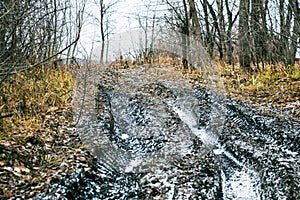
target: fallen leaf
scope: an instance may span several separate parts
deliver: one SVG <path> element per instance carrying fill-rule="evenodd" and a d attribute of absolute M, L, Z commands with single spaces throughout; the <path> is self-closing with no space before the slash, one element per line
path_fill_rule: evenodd
<path fill-rule="evenodd" d="M 85 162 L 86 160 L 86 158 L 84 157 L 79 157 L 79 159 L 81 162 Z"/>
<path fill-rule="evenodd" d="M 8 190 L 6 188 L 3 192 L 5 197 L 10 198 L 14 195 Z"/>

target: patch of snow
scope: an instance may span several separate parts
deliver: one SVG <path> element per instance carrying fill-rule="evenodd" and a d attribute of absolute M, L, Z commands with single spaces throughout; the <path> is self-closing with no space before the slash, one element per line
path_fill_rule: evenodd
<path fill-rule="evenodd" d="M 225 183 L 224 188 L 225 192 L 226 191 L 225 195 L 226 193 L 225 199 L 236 199 L 251 200 L 256 199 L 254 200 L 259 200 L 260 198 L 256 180 L 258 178 L 253 172 L 246 168 L 241 168 L 243 169 L 240 171 L 236 170 L 229 178 Z"/>
<path fill-rule="evenodd" d="M 129 135 L 127 134 L 122 134 L 121 136 L 121 140 L 122 138 L 124 140 L 129 138 Z"/>
<path fill-rule="evenodd" d="M 191 113 L 186 112 L 179 108 L 175 107 L 173 107 L 173 110 L 177 113 L 180 118 L 189 128 L 192 132 L 194 134 L 206 145 L 208 146 L 212 146 L 216 144 L 217 140 L 214 136 L 210 134 L 204 129 L 198 129 L 197 127 L 197 123 L 196 119 L 193 118 Z"/>
<path fill-rule="evenodd" d="M 137 158 L 135 159 L 130 161 L 128 165 L 126 166 L 125 171 L 127 173 L 132 172 L 134 169 L 135 168 L 139 166 L 142 162 L 142 159 Z"/>

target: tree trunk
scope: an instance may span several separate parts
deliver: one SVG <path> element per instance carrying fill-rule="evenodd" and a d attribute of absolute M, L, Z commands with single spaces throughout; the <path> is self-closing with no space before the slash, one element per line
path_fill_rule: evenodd
<path fill-rule="evenodd" d="M 189 64 L 188 60 L 189 56 L 189 46 L 190 48 L 189 39 L 189 16 L 188 11 L 187 4 L 185 0 L 183 0 L 184 9 L 185 15 L 185 19 L 182 32 L 182 62 L 184 69 L 188 69 L 189 68 Z"/>
<path fill-rule="evenodd" d="M 291 8 L 294 12 L 294 21 L 293 30 L 290 41 L 290 46 L 287 58 L 287 64 L 290 65 L 294 65 L 294 60 L 296 55 L 297 49 L 297 45 L 299 40 L 300 30 L 300 8 L 299 1 L 289 0 L 289 3 Z"/>
<path fill-rule="evenodd" d="M 252 42 L 252 48 L 253 46 L 252 53 L 252 59 L 255 65 L 258 67 L 260 59 L 260 46 L 261 48 L 260 39 L 261 35 L 260 34 L 260 3 L 259 1 L 261 0 L 252 0 L 251 5 L 251 21 L 250 19 L 251 27 L 251 32 L 252 38 L 251 36 Z"/>
<path fill-rule="evenodd" d="M 213 39 L 212 34 L 210 30 L 210 26 L 209 17 L 207 6 L 208 8 L 208 4 L 207 0 L 203 0 L 202 6 L 203 6 L 204 15 L 205 27 L 206 31 L 205 36 L 205 43 L 206 41 L 205 45 L 207 49 L 207 51 L 212 58 L 213 56 L 213 52 L 214 44 L 212 39 L 212 37 Z"/>
<path fill-rule="evenodd" d="M 104 0 L 100 0 L 100 23 L 101 39 L 101 47 L 100 60 L 100 64 L 103 64 L 104 53 L 105 45 L 105 39 L 104 22 L 105 7 L 103 1 Z"/>
<path fill-rule="evenodd" d="M 199 20 L 196 9 L 195 2 L 194 0 L 189 0 L 190 12 L 190 17 L 192 20 L 193 29 L 192 31 L 195 36 L 195 38 L 197 41 L 201 41 L 201 27 L 199 21 Z"/>
<path fill-rule="evenodd" d="M 263 1 L 265 2 L 262 1 L 262 6 L 261 17 L 262 21 L 261 40 L 261 52 L 262 66 L 262 70 L 264 70 L 265 64 L 265 62 L 268 62 L 268 58 L 269 52 L 270 51 L 268 47 L 268 43 L 271 43 L 270 37 L 268 33 L 267 20 L 268 1 L 268 0 Z"/>
<path fill-rule="evenodd" d="M 226 0 L 225 3 L 227 15 L 228 27 L 227 26 L 226 41 L 226 48 L 225 57 L 225 61 L 231 65 L 232 65 L 234 71 L 234 66 L 235 62 L 234 57 L 234 50 L 233 45 L 232 30 L 233 26 L 237 19 L 238 15 L 238 12 L 233 18 L 233 14 L 230 8 L 228 0 Z"/>
<path fill-rule="evenodd" d="M 225 39 L 226 37 L 225 26 L 224 11 L 223 9 L 224 5 L 223 0 L 217 0 L 218 14 L 219 27 L 219 31 L 220 49 L 220 59 L 222 60 L 224 59 L 224 55 L 226 51 Z"/>
<path fill-rule="evenodd" d="M 249 27 L 248 23 L 249 19 L 249 1 L 247 0 L 240 0 L 239 19 L 239 27 L 238 25 L 239 33 L 239 62 L 241 67 L 245 70 L 251 70 L 251 61 L 250 52 L 251 54 L 250 48 L 251 42 L 250 44 Z"/>

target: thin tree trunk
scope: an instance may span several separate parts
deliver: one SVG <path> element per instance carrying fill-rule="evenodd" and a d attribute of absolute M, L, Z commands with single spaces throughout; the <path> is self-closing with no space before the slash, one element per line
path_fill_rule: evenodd
<path fill-rule="evenodd" d="M 291 36 L 291 39 L 288 57 L 287 60 L 287 64 L 290 65 L 294 65 L 294 60 L 296 55 L 297 49 L 297 45 L 299 40 L 300 30 L 300 8 L 299 1 L 297 1 L 289 0 L 289 5 L 290 3 L 291 8 L 294 12 L 294 19 L 293 32 Z"/>
<path fill-rule="evenodd" d="M 222 60 L 224 59 L 224 55 L 226 51 L 225 39 L 226 37 L 225 25 L 224 8 L 223 9 L 224 5 L 223 0 L 218 0 L 215 2 L 217 2 L 219 23 L 219 31 L 220 49 L 220 59 Z"/>
<path fill-rule="evenodd" d="M 189 41 L 189 18 L 187 4 L 185 0 L 183 0 L 184 9 L 185 15 L 185 19 L 183 28 L 182 41 L 182 59 L 183 59 L 182 61 L 184 69 L 188 69 L 189 67 L 188 61 Z"/>
<path fill-rule="evenodd" d="M 105 39 L 104 24 L 104 16 L 105 8 L 103 2 L 103 0 L 100 0 L 100 23 L 101 39 L 101 47 L 100 60 L 100 64 L 103 64 L 104 51 L 105 47 Z"/>
<path fill-rule="evenodd" d="M 207 6 L 208 8 L 208 4 L 207 0 L 203 0 L 203 5 L 202 3 L 204 13 L 204 17 L 206 33 L 205 35 L 206 47 L 208 52 L 211 57 L 213 57 L 213 52 L 214 44 L 212 38 L 213 38 L 211 33 L 210 28 L 209 16 Z"/>
<path fill-rule="evenodd" d="M 233 14 L 231 10 L 230 9 L 228 0 L 226 0 L 225 3 L 227 14 L 227 18 L 228 24 L 226 36 L 227 37 L 226 42 L 226 48 L 225 57 L 225 61 L 231 65 L 232 65 L 234 72 L 234 67 L 235 62 L 234 57 L 234 50 L 233 45 L 232 30 L 233 26 L 236 21 L 238 17 L 238 12 L 233 18 Z"/>

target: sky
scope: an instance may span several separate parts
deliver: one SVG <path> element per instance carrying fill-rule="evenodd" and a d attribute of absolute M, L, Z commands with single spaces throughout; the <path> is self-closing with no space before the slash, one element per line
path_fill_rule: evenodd
<path fill-rule="evenodd" d="M 137 14 L 143 14 L 143 1 L 139 0 L 119 0 L 119 2 L 111 8 L 115 11 L 112 15 L 110 19 L 112 24 L 114 25 L 113 33 L 110 38 L 110 57 L 113 57 L 117 55 L 122 51 L 125 51 L 125 49 L 132 49 L 135 44 L 130 40 L 138 40 L 140 33 L 135 31 L 138 27 L 138 21 L 133 18 Z M 87 18 L 84 25 L 81 36 L 80 45 L 79 47 L 81 52 L 84 56 L 95 54 L 95 55 L 99 54 L 100 50 L 99 34 L 100 30 L 90 18 Z M 99 14 L 96 6 L 88 5 L 86 11 L 89 14 L 97 16 Z M 117 0 L 104 0 L 104 2 L 111 2 Z M 297 57 L 300 57 L 300 49 L 298 49 Z M 78 57 L 82 57 L 80 54 Z M 93 0 L 90 1 L 93 2 Z"/>
<path fill-rule="evenodd" d="M 113 33 L 110 37 L 117 37 L 118 34 L 127 32 L 138 27 L 138 22 L 132 18 L 133 15 L 141 10 L 142 1 L 138 0 L 121 0 L 110 9 L 115 11 L 111 16 L 111 22 L 114 26 Z M 86 11 L 87 13 L 85 22 L 82 31 L 80 42 L 80 50 L 82 54 L 89 54 L 93 52 L 99 48 L 100 44 L 99 40 L 100 40 L 99 36 L 100 28 L 96 26 L 92 19 L 87 15 L 92 15 L 96 16 L 100 14 L 99 13 L 97 7 L 91 4 L 87 6 Z M 106 2 L 110 2 L 113 0 L 103 1 Z"/>

